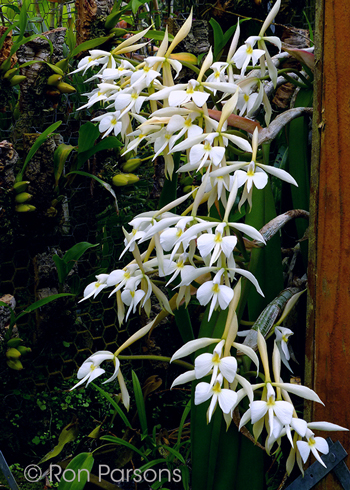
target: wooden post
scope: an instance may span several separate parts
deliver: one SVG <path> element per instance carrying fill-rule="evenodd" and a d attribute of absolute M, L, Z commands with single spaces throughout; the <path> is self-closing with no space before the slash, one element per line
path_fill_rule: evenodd
<path fill-rule="evenodd" d="M 307 420 L 332 422 L 350 428 L 350 162 L 350 84 L 349 80 L 350 32 L 350 2 L 342 0 L 321 0 L 317 2 L 316 21 L 316 62 L 315 79 L 316 89 L 314 107 L 313 149 L 311 179 L 311 228 L 309 274 L 309 296 L 306 353 L 306 383 L 316 391 L 326 406 L 315 403 L 308 407 Z M 318 434 L 325 437 L 330 434 L 334 440 L 339 440 L 350 454 L 350 432 L 337 432 Z M 317 490 L 338 490 L 343 488 L 331 474 L 317 486 Z M 344 461 L 349 465 L 350 457 Z"/>

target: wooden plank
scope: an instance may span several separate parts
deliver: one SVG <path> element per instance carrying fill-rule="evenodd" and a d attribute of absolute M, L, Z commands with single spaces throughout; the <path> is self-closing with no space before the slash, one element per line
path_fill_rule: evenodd
<path fill-rule="evenodd" d="M 313 149 L 311 179 L 311 202 L 310 211 L 311 231 L 309 273 L 309 295 L 306 352 L 306 383 L 314 388 L 326 406 L 315 404 L 307 406 L 307 420 L 329 421 L 350 428 L 350 237 L 350 134 L 350 87 L 348 70 L 350 53 L 350 2 L 342 0 L 323 0 L 317 2 L 316 25 L 316 71 L 315 75 L 316 91 L 314 107 Z M 337 490 L 342 488 L 333 476 L 329 475 L 318 485 L 317 490 Z M 348 432 L 339 432 L 332 438 L 339 439 L 348 453 L 350 452 L 350 437 Z M 349 457 L 345 461 L 349 466 Z"/>

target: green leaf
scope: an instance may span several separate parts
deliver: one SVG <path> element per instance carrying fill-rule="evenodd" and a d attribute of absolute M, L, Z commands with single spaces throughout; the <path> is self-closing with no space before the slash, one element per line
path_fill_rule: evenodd
<path fill-rule="evenodd" d="M 77 148 L 71 145 L 61 144 L 57 147 L 57 148 L 54 153 L 54 167 L 55 185 L 57 188 L 58 183 L 63 171 L 65 163 L 68 157 L 73 149 Z"/>
<path fill-rule="evenodd" d="M 147 461 L 148 461 L 148 459 L 146 455 L 132 444 L 126 441 L 115 436 L 102 436 L 101 439 L 110 442 L 114 443 L 118 445 L 122 445 L 127 447 L 138 454 Z M 165 459 L 161 460 L 164 461 L 164 460 Z"/>
<path fill-rule="evenodd" d="M 62 69 L 57 66 L 52 64 L 48 62 L 45 62 L 47 66 L 49 66 L 53 72 L 62 76 L 64 76 L 64 73 Z"/>
<path fill-rule="evenodd" d="M 142 391 L 139 380 L 135 372 L 132 370 L 132 379 L 135 398 L 138 416 L 140 423 L 142 432 L 144 436 L 148 434 L 147 419 L 144 400 Z"/>
<path fill-rule="evenodd" d="M 309 119 L 303 116 L 292 120 L 289 124 L 289 135 L 288 170 L 298 183 L 298 187 L 291 186 L 292 201 L 294 209 L 300 209 L 309 210 L 310 178 L 310 165 L 308 147 Z M 307 107 L 312 106 L 312 101 L 313 93 L 312 89 L 301 89 L 298 93 L 295 102 L 295 107 Z M 295 221 L 299 240 L 303 237 L 307 229 L 308 223 L 300 219 Z M 307 266 L 307 241 L 301 241 L 301 249 L 304 265 Z"/>
<path fill-rule="evenodd" d="M 6 38 L 10 31 L 19 26 L 19 24 L 18 22 L 9 26 L 4 32 L 0 39 L 0 52 Z"/>
<path fill-rule="evenodd" d="M 223 32 L 220 25 L 215 19 L 211 18 L 209 22 L 212 27 L 213 31 L 214 41 L 214 51 L 213 53 L 214 55 L 215 60 L 218 54 L 220 50 L 218 49 L 220 42 L 223 38 Z"/>
<path fill-rule="evenodd" d="M 75 245 L 69 249 L 66 253 L 63 258 L 64 262 L 67 264 L 69 272 L 71 270 L 77 260 L 79 260 L 81 256 L 85 253 L 85 251 L 91 248 L 97 247 L 100 244 L 92 244 L 88 242 L 80 242 Z"/>
<path fill-rule="evenodd" d="M 86 483 L 91 472 L 94 462 L 93 453 L 80 453 L 70 461 L 65 471 L 72 470 L 71 472 L 68 472 L 67 481 L 64 480 L 64 472 L 58 487 L 58 490 L 82 490 Z M 73 481 L 71 480 L 72 474 L 76 476 Z"/>
<path fill-rule="evenodd" d="M 21 7 L 20 11 L 19 20 L 20 33 L 19 34 L 19 39 L 20 41 L 23 37 L 26 29 L 28 18 L 27 12 L 28 8 L 28 0 L 24 0 Z"/>
<path fill-rule="evenodd" d="M 75 296 L 74 294 L 68 293 L 60 293 L 42 299 L 38 301 L 37 301 L 28 307 L 23 311 L 16 317 L 16 322 L 26 314 L 27 314 L 51 302 L 59 298 L 71 296 Z"/>
<path fill-rule="evenodd" d="M 252 321 L 256 320 L 262 311 L 280 292 L 283 288 L 283 276 L 281 250 L 280 236 L 275 234 L 267 243 L 264 247 L 252 249 L 249 267 L 249 271 L 253 273 L 258 281 L 265 297 L 261 296 L 247 279 L 243 279 L 242 298 L 241 296 L 240 311 L 244 306 L 245 300 L 248 296 L 248 303 L 249 317 Z M 264 189 L 259 190 L 254 187 L 252 200 L 253 204 L 251 212 L 247 213 L 245 223 L 250 225 L 259 230 L 272 219 L 276 217 L 276 213 L 271 186 L 269 183 Z"/>
<path fill-rule="evenodd" d="M 65 40 L 69 50 L 69 52 L 73 52 L 76 44 L 76 36 L 73 30 L 73 29 L 72 25 L 70 25 L 67 30 L 66 33 Z"/>
<path fill-rule="evenodd" d="M 131 8 L 134 15 L 136 15 L 136 14 L 138 10 L 143 4 L 147 3 L 148 0 L 131 0 L 129 3 L 129 5 Z"/>
<path fill-rule="evenodd" d="M 40 460 L 38 464 L 45 462 L 51 459 L 59 454 L 67 443 L 75 440 L 79 432 L 77 423 L 70 423 L 62 430 L 58 440 L 58 444 L 48 453 Z"/>
<path fill-rule="evenodd" d="M 45 142 L 52 133 L 61 125 L 62 121 L 57 121 L 57 122 L 53 124 L 42 133 L 36 140 L 32 146 L 26 158 L 20 174 L 19 173 L 15 181 L 19 181 L 23 180 L 23 176 L 27 165 L 41 145 Z"/>
<path fill-rule="evenodd" d="M 164 37 L 164 31 L 150 30 L 143 36 L 147 39 L 150 39 L 160 41 L 162 41 Z M 175 37 L 170 34 L 168 34 L 168 40 L 171 42 L 174 38 Z M 135 34 L 139 32 L 140 31 L 137 31 L 133 33 Z"/>
<path fill-rule="evenodd" d="M 79 152 L 78 157 L 78 168 L 81 168 L 88 159 L 96 153 L 104 150 L 117 148 L 123 145 L 115 136 L 110 136 L 102 140 L 99 143 L 88 150 L 83 152 L 84 153 Z"/>
<path fill-rule="evenodd" d="M 112 396 L 97 385 L 92 382 L 91 384 L 90 382 L 90 386 L 93 386 L 96 390 L 100 392 L 103 397 L 111 404 L 118 414 L 122 419 L 124 423 L 128 428 L 132 429 L 132 425 L 130 423 L 128 419 L 117 403 L 112 397 Z"/>
<path fill-rule="evenodd" d="M 93 147 L 96 141 L 100 134 L 97 126 L 91 122 L 87 122 L 79 128 L 78 149 L 78 153 L 80 154 L 89 150 Z"/>
<path fill-rule="evenodd" d="M 96 39 L 89 40 L 82 43 L 70 52 L 68 58 L 71 58 L 84 51 L 87 51 L 92 49 L 103 44 L 113 37 L 113 34 L 105 37 L 100 37 Z"/>
<path fill-rule="evenodd" d="M 117 198 L 115 193 L 111 186 L 107 183 L 103 181 L 103 180 L 92 174 L 86 172 L 75 170 L 77 171 L 72 171 L 67 174 L 67 177 L 72 174 L 76 174 L 92 178 L 98 182 L 104 187 L 111 193 L 115 200 L 115 206 L 117 211 L 118 211 L 118 207 Z"/>
<path fill-rule="evenodd" d="M 159 201 L 158 205 L 160 209 L 169 203 L 176 199 L 177 194 L 177 190 L 178 174 L 176 173 L 179 167 L 180 157 L 181 156 L 180 152 L 176 152 L 173 157 L 174 161 L 174 171 L 172 176 L 172 180 L 165 179 L 164 184 Z M 173 210 L 174 214 L 176 211 L 176 207 Z"/>
<path fill-rule="evenodd" d="M 46 37 L 44 35 L 38 34 L 33 34 L 32 36 L 26 37 L 15 43 L 14 44 L 11 49 L 10 54 L 11 56 L 18 50 L 20 46 L 29 42 L 35 39 L 40 38 L 44 39 L 49 45 L 50 47 L 50 54 L 52 57 L 53 49 L 53 45 L 51 41 Z"/>
<path fill-rule="evenodd" d="M 57 269 L 58 275 L 58 279 L 60 284 L 64 284 L 66 278 L 68 274 L 66 263 L 56 254 L 52 257 Z"/>

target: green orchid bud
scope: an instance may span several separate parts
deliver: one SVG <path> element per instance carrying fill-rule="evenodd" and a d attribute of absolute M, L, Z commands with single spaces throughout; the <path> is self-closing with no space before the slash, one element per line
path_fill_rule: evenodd
<path fill-rule="evenodd" d="M 29 353 L 32 351 L 31 348 L 23 346 L 19 346 L 17 349 L 20 353 L 22 355 Z"/>
<path fill-rule="evenodd" d="M 24 192 L 29 184 L 30 184 L 30 181 L 19 181 L 21 182 L 16 182 L 13 187 L 13 188 L 17 194 Z"/>
<path fill-rule="evenodd" d="M 134 184 L 139 181 L 139 177 L 137 175 L 130 173 L 126 174 L 124 174 L 127 178 L 128 185 L 130 185 Z"/>
<path fill-rule="evenodd" d="M 116 174 L 112 179 L 113 184 L 116 186 L 124 186 L 128 185 L 128 181 L 127 174 Z"/>
<path fill-rule="evenodd" d="M 76 89 L 72 86 L 64 82 L 59 82 L 56 86 L 58 90 L 62 93 L 65 93 L 70 94 L 76 92 Z"/>
<path fill-rule="evenodd" d="M 19 84 L 25 80 L 28 77 L 20 75 L 15 75 L 15 77 L 14 75 L 10 81 L 11 86 L 15 86 Z"/>
<path fill-rule="evenodd" d="M 7 71 L 4 75 L 4 79 L 6 79 L 10 81 L 13 77 L 18 71 L 18 67 L 14 67 L 16 68 L 13 68 Z"/>
<path fill-rule="evenodd" d="M 7 346 L 10 348 L 18 348 L 22 341 L 22 339 L 18 338 L 12 338 L 7 342 Z"/>
<path fill-rule="evenodd" d="M 36 207 L 28 204 L 20 204 L 16 206 L 16 212 L 21 212 L 19 213 L 26 212 L 31 212 L 36 210 Z"/>
<path fill-rule="evenodd" d="M 21 355 L 21 354 L 17 348 L 9 348 L 6 353 L 6 357 L 9 359 L 17 359 L 22 356 Z"/>
<path fill-rule="evenodd" d="M 60 82 L 62 80 L 62 76 L 58 74 L 53 74 L 47 79 L 47 83 L 48 85 L 57 86 Z"/>
<path fill-rule="evenodd" d="M 192 185 L 188 185 L 184 187 L 183 190 L 185 193 L 191 192 L 192 190 Z"/>
<path fill-rule="evenodd" d="M 4 73 L 11 69 L 11 57 L 9 57 L 2 63 L 0 67 L 0 71 Z"/>
<path fill-rule="evenodd" d="M 69 63 L 68 59 L 63 59 L 59 61 L 54 65 L 61 69 L 64 73 L 68 70 Z"/>
<path fill-rule="evenodd" d="M 22 192 L 22 193 L 16 195 L 15 200 L 18 203 L 24 203 L 31 200 L 32 199 L 32 195 L 26 192 Z"/>
<path fill-rule="evenodd" d="M 122 166 L 123 171 L 126 172 L 132 172 L 138 168 L 141 165 L 142 161 L 140 158 L 134 158 L 126 161 Z"/>
<path fill-rule="evenodd" d="M 8 359 L 10 360 L 7 360 L 7 365 L 12 369 L 18 371 L 23 369 L 23 366 L 20 360 L 16 359 L 17 360 L 12 359 Z"/>

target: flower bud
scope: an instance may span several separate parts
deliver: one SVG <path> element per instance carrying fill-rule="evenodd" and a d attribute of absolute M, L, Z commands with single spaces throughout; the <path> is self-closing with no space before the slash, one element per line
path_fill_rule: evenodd
<path fill-rule="evenodd" d="M 70 94 L 76 92 L 76 89 L 72 86 L 64 82 L 59 82 L 56 86 L 60 93 L 65 93 Z"/>
<path fill-rule="evenodd" d="M 134 184 L 139 181 L 139 177 L 137 175 L 130 173 L 124 175 L 127 177 L 127 184 L 130 185 Z"/>
<path fill-rule="evenodd" d="M 18 349 L 11 347 L 13 348 L 9 348 L 6 353 L 6 357 L 9 359 L 17 359 L 22 356 Z"/>
<path fill-rule="evenodd" d="M 8 367 L 9 367 L 14 370 L 16 370 L 18 371 L 23 369 L 23 366 L 20 360 L 16 359 L 9 359 L 7 362 Z"/>
<path fill-rule="evenodd" d="M 15 200 L 18 203 L 24 203 L 31 200 L 32 196 L 32 195 L 26 192 L 23 192 L 16 195 Z"/>
<path fill-rule="evenodd" d="M 36 210 L 35 206 L 34 206 L 27 204 L 20 204 L 16 206 L 16 212 L 31 212 Z"/>
<path fill-rule="evenodd" d="M 24 81 L 27 77 L 25 76 L 20 75 L 17 75 L 13 76 L 10 82 L 11 86 L 15 86 L 19 84 Z"/>
<path fill-rule="evenodd" d="M 32 351 L 31 348 L 23 346 L 18 346 L 17 350 L 19 351 L 21 355 L 29 353 Z"/>
<path fill-rule="evenodd" d="M 134 158 L 126 161 L 122 166 L 123 171 L 126 172 L 132 172 L 134 171 L 141 165 L 142 161 L 140 158 Z"/>
<path fill-rule="evenodd" d="M 21 193 L 25 191 L 28 185 L 29 183 L 30 185 L 30 181 L 19 181 L 21 182 L 16 182 L 13 187 L 17 194 Z"/>
<path fill-rule="evenodd" d="M 124 186 L 128 185 L 128 181 L 127 174 L 116 174 L 112 179 L 113 184 L 116 186 Z"/>
<path fill-rule="evenodd" d="M 18 348 L 18 347 L 22 341 L 22 339 L 18 338 L 12 338 L 7 342 L 7 346 L 10 348 Z"/>
<path fill-rule="evenodd" d="M 62 76 L 58 74 L 52 74 L 47 80 L 47 84 L 49 85 L 56 86 L 61 82 L 62 78 Z"/>

